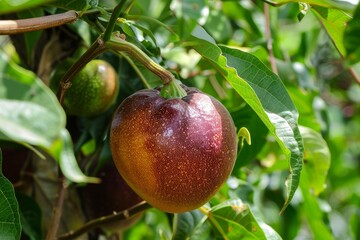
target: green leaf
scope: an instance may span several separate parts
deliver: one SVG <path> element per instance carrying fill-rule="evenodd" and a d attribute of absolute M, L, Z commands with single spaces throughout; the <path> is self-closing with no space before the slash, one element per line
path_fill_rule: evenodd
<path fill-rule="evenodd" d="M 204 30 L 199 29 L 193 32 L 191 44 L 196 51 L 197 51 L 216 68 L 238 93 L 253 109 L 274 136 L 283 151 L 290 160 L 290 174 L 286 182 L 287 190 L 287 197 L 282 210 L 283 211 L 292 199 L 298 186 L 302 167 L 303 153 L 303 145 L 301 135 L 298 128 L 298 113 L 281 80 L 259 60 L 251 54 L 243 52 L 239 50 L 223 46 L 219 48 L 213 42 Z"/>
<path fill-rule="evenodd" d="M 346 25 L 349 20 L 351 20 L 351 16 L 347 13 L 341 10 L 335 9 L 330 9 L 323 7 L 315 6 L 311 8 L 312 12 L 318 17 L 321 23 L 322 23 L 333 42 L 336 47 L 340 53 L 344 56 L 346 55 L 343 38 Z"/>
<path fill-rule="evenodd" d="M 177 214 L 175 214 L 173 222 L 173 235 L 172 240 L 195 239 L 209 239 L 210 229 L 211 231 L 210 225 L 206 221 L 207 217 L 198 210 Z"/>
<path fill-rule="evenodd" d="M 47 4 L 48 3 L 52 1 L 53 0 L 2 0 L 1 3 L 0 14 L 14 12 L 27 9 L 41 5 Z"/>
<path fill-rule="evenodd" d="M 270 227 L 264 223 L 260 220 L 256 219 L 248 205 L 244 204 L 240 200 L 230 200 L 217 205 L 210 210 L 208 214 L 209 220 L 214 226 L 217 231 L 218 237 L 224 239 L 264 239 L 262 240 L 271 239 L 281 239 L 281 237 Z"/>
<path fill-rule="evenodd" d="M 315 239 L 330 239 L 328 240 L 334 239 L 330 231 L 324 222 L 324 213 L 323 213 L 317 198 L 314 194 L 311 193 L 311 178 L 308 174 L 308 171 L 303 171 L 301 178 L 300 185 L 303 201 L 303 212 L 304 212 L 309 224 L 308 225 L 311 229 Z"/>
<path fill-rule="evenodd" d="M 353 19 L 349 21 L 345 29 L 344 36 L 343 35 L 345 50 L 346 48 L 346 56 L 349 62 L 351 63 L 355 63 L 360 61 L 360 4 L 359 4 L 356 9 L 353 16 Z"/>
<path fill-rule="evenodd" d="M 300 127 L 300 131 L 302 135 L 303 139 L 305 152 L 304 153 L 304 162 L 305 162 L 303 171 L 306 171 L 310 187 L 310 188 L 316 196 L 320 194 L 326 187 L 326 179 L 328 171 L 330 167 L 331 157 L 330 151 L 328 147 L 326 142 L 319 133 L 309 128 L 304 127 Z"/>
<path fill-rule="evenodd" d="M 268 134 L 268 129 L 262 121 L 254 111 L 249 105 L 245 105 L 244 107 L 239 109 L 235 111 L 230 112 L 233 119 L 238 130 L 242 127 L 246 127 L 251 135 L 251 145 L 245 144 L 243 146 L 238 154 L 236 162 L 234 168 L 233 174 L 236 174 L 241 167 L 246 165 L 255 160 L 256 156 L 260 151 L 266 142 L 266 138 Z"/>
<path fill-rule="evenodd" d="M 81 170 L 78 164 L 75 156 L 71 137 L 68 131 L 65 128 L 61 130 L 60 138 L 59 142 L 56 143 L 51 150 L 52 154 L 59 163 L 60 168 L 62 172 L 66 178 L 73 182 L 80 183 L 99 183 L 100 179 L 93 177 L 89 177 L 84 174 Z"/>
<path fill-rule="evenodd" d="M 3 176 L 2 169 L 2 154 L 0 149 L 0 239 L 13 239 L 15 240 L 20 239 L 21 228 L 18 203 L 16 198 L 13 186 L 7 178 Z"/>
<path fill-rule="evenodd" d="M 33 32 L 28 32 L 23 34 L 26 50 L 26 62 L 27 66 L 30 66 L 33 70 L 34 68 L 34 55 L 36 48 L 37 43 L 42 33 L 42 31 L 31 31 Z M 43 10 L 39 8 L 34 8 L 36 9 L 31 9 L 22 11 L 17 13 L 17 16 L 21 19 L 31 18 L 43 16 L 44 14 Z"/>
<path fill-rule="evenodd" d="M 17 193 L 16 192 L 16 197 L 19 203 L 20 211 L 20 218 L 22 227 L 24 232 L 31 240 L 35 240 L 42 239 L 42 230 L 41 219 L 42 215 L 41 210 L 39 206 L 34 199 L 23 194 Z"/>
<path fill-rule="evenodd" d="M 70 1 L 66 0 L 56 0 L 51 3 L 52 6 L 57 6 L 55 7 L 62 8 L 68 10 L 84 11 L 89 8 L 92 7 L 96 7 L 98 3 L 98 1 L 90 0 L 85 0 L 87 1 L 81 0 L 74 0 Z"/>
<path fill-rule="evenodd" d="M 205 24 L 209 14 L 209 9 L 207 4 L 207 0 L 184 0 L 180 1 L 176 0 L 172 0 L 170 7 L 174 13 L 178 20 L 179 33 L 182 38 L 186 38 L 190 35 L 192 31 L 198 24 L 202 25 Z"/>
<path fill-rule="evenodd" d="M 50 89 L 39 79 L 31 72 L 24 69 L 9 60 L 5 54 L 0 54 L 0 139 L 20 142 L 45 147 L 50 147 L 54 140 L 59 136 L 60 130 L 65 127 L 65 114 L 56 97 Z"/>
<path fill-rule="evenodd" d="M 327 8 L 336 8 L 348 11 L 352 11 L 355 7 L 355 5 L 351 3 L 346 1 L 330 0 L 264 0 L 262 1 L 267 2 L 276 6 L 279 5 L 281 5 L 293 2 L 298 2 L 305 3 L 316 6 L 321 6 Z"/>

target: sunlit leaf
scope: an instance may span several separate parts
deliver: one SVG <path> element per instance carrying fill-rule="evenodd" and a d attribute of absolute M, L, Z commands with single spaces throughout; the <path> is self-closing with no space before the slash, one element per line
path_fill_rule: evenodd
<path fill-rule="evenodd" d="M 85 0 L 87 1 L 77 0 L 70 1 L 62 0 L 55 0 L 57 1 L 53 1 L 51 5 L 61 8 L 69 10 L 83 11 L 91 7 L 96 7 L 98 3 L 98 1 L 96 0 Z"/>
<path fill-rule="evenodd" d="M 310 188 L 316 196 L 320 194 L 326 187 L 326 179 L 328 171 L 330 167 L 330 163 L 331 159 L 330 151 L 328 147 L 326 142 L 319 133 L 309 128 L 304 127 L 300 127 L 300 131 L 303 137 L 305 153 L 304 154 L 304 160 L 305 162 L 303 171 L 306 171 L 307 173 Z"/>
<path fill-rule="evenodd" d="M 19 208 L 12 183 L 5 177 L 3 176 L 2 171 L 2 154 L 0 149 L 0 239 L 4 239 L 15 240 L 20 239 L 21 228 L 19 212 Z"/>
<path fill-rule="evenodd" d="M 229 200 L 213 207 L 209 212 L 209 220 L 214 226 L 216 230 L 218 237 L 224 239 L 264 239 L 281 239 L 281 237 L 270 227 L 255 217 L 252 212 L 248 205 L 244 204 L 239 200 Z"/>
<path fill-rule="evenodd" d="M 329 0 L 262 0 L 265 2 L 275 5 L 275 6 L 280 5 L 281 5 L 293 2 L 301 2 L 316 6 L 320 6 L 328 8 L 336 8 L 344 10 L 351 11 L 355 8 L 355 4 L 350 3 L 349 1 Z"/>
<path fill-rule="evenodd" d="M 298 119 L 298 113 L 281 80 L 259 60 L 254 56 L 236 49 L 223 46 L 217 47 L 205 31 L 198 28 L 193 34 L 191 41 L 192 46 L 196 50 L 215 67 L 232 86 L 243 99 L 251 106 L 269 130 L 276 138 L 281 148 L 290 161 L 290 175 L 287 180 L 286 184 L 287 188 L 287 198 L 283 208 L 283 211 L 291 200 L 298 186 L 302 167 L 303 147 L 301 136 L 297 125 Z"/>
<path fill-rule="evenodd" d="M 335 9 L 330 9 L 322 7 L 315 6 L 311 8 L 311 9 L 319 19 L 325 28 L 331 39 L 338 50 L 344 57 L 346 53 L 343 38 L 346 25 L 349 20 L 351 20 L 351 16 L 347 13 L 341 10 Z"/>
<path fill-rule="evenodd" d="M 93 177 L 89 177 L 84 174 L 79 167 L 75 156 L 71 137 L 69 133 L 66 129 L 62 129 L 61 134 L 59 146 L 55 146 L 52 152 L 53 156 L 58 160 L 61 170 L 66 178 L 73 182 L 80 183 L 99 183 L 100 179 Z"/>
<path fill-rule="evenodd" d="M 355 63 L 360 61 L 360 3 L 354 12 L 353 19 L 349 21 L 346 27 L 345 32 L 343 37 L 344 41 L 344 45 L 346 50 L 347 58 L 348 59 L 350 63 Z"/>
<path fill-rule="evenodd" d="M 1 0 L 1 4 L 0 13 L 6 13 L 15 12 L 37 6 L 46 4 L 52 1 L 53 0 Z"/>
<path fill-rule="evenodd" d="M 5 54 L 0 54 L 0 139 L 9 140 L 45 147 L 49 147 L 59 135 L 61 129 L 65 127 L 65 114 L 56 97 L 50 89 L 46 87 L 44 83 L 31 72 L 24 69 L 9 60 Z"/>
<path fill-rule="evenodd" d="M 316 196 L 311 193 L 311 178 L 308 174 L 308 171 L 303 171 L 301 178 L 300 185 L 303 201 L 303 210 L 308 221 L 310 227 L 314 236 L 314 239 L 333 239 L 332 234 L 329 229 L 323 221 L 324 217 L 324 213 L 323 213 L 318 200 Z"/>
<path fill-rule="evenodd" d="M 31 31 L 33 32 L 28 32 L 23 34 L 24 41 L 26 49 L 26 59 L 25 59 L 27 66 L 29 66 L 34 69 L 34 55 L 36 47 L 36 45 L 42 33 L 42 31 Z M 17 13 L 18 18 L 20 19 L 33 18 L 43 16 L 44 14 L 43 10 L 39 8 L 35 8 L 33 9 L 25 10 Z"/>
<path fill-rule="evenodd" d="M 231 115 L 238 130 L 242 127 L 246 127 L 249 131 L 251 135 L 251 145 L 247 144 L 244 144 L 239 153 L 234 167 L 234 173 L 236 174 L 239 169 L 243 166 L 245 166 L 255 159 L 256 156 L 260 151 L 266 142 L 266 138 L 268 134 L 269 130 L 258 116 L 254 111 L 248 104 L 246 106 L 236 111 L 232 111 Z"/>
<path fill-rule="evenodd" d="M 182 0 L 184 1 L 172 0 L 170 7 L 175 14 L 178 20 L 178 24 L 180 36 L 184 38 L 188 37 L 197 24 L 204 25 L 209 15 L 209 8 L 207 5 L 207 0 L 195 0 L 197 1 L 189 0 Z"/>
<path fill-rule="evenodd" d="M 209 235 L 211 230 L 210 225 L 206 221 L 206 217 L 198 210 L 177 214 L 175 214 L 173 222 L 173 230 L 174 228 L 172 240 L 195 239 L 209 239 Z"/>

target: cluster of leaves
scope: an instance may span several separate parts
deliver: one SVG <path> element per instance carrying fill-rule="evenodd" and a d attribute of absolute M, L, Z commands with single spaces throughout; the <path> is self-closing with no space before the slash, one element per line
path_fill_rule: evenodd
<path fill-rule="evenodd" d="M 15 7 L 7 0 L 0 10 L 1 18 L 27 18 L 55 14 L 70 10 L 76 10 L 80 17 L 75 23 L 48 30 L 31 32 L 18 36 L 0 37 L 0 138 L 3 149 L 15 142 L 32 150 L 33 160 L 31 171 L 25 170 L 16 195 L 9 181 L 0 172 L 0 236 L 5 239 L 10 238 L 19 239 L 22 233 L 32 239 L 41 239 L 47 229 L 57 189 L 58 166 L 67 179 L 70 204 L 63 207 L 62 218 L 71 220 L 60 224 L 58 232 L 62 234 L 83 226 L 84 220 L 79 209 L 85 199 L 78 200 L 76 189 L 85 184 L 97 183 L 98 179 L 93 177 L 93 168 L 99 168 L 111 158 L 107 135 L 112 113 L 116 105 L 103 114 L 94 118 L 76 118 L 66 115 L 53 92 L 47 86 L 53 69 L 67 57 L 77 57 L 108 29 L 112 11 L 117 4 L 124 6 L 112 31 L 121 33 L 124 39 L 138 48 L 155 62 L 170 70 L 185 84 L 196 87 L 217 98 L 228 108 L 238 129 L 245 126 L 251 134 L 252 146 L 244 144 L 238 156 L 233 173 L 228 182 L 207 206 L 195 211 L 174 215 L 166 214 L 155 209 L 147 210 L 137 223 L 122 233 L 125 239 L 209 239 L 213 238 L 236 239 L 291 239 L 299 236 L 320 239 L 359 237 L 359 211 L 360 197 L 357 160 L 360 154 L 357 144 L 360 136 L 359 109 L 359 54 L 360 39 L 358 33 L 360 8 L 346 1 L 317 0 L 305 1 L 205 1 L 147 0 L 127 1 L 39 1 L 26 1 Z M 144 88 L 153 88 L 162 84 L 161 79 L 139 62 L 123 52 L 106 52 L 98 57 L 108 61 L 119 71 L 120 91 L 117 104 L 134 91 Z M 0 163 L 14 160 L 4 158 L 0 157 Z"/>

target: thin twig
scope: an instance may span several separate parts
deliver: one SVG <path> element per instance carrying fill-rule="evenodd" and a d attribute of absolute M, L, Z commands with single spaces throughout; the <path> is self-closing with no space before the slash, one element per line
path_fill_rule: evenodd
<path fill-rule="evenodd" d="M 77 20 L 79 16 L 77 12 L 72 10 L 62 13 L 39 17 L 25 19 L 13 20 L 0 20 L 0 35 L 9 35 L 22 33 L 45 29 L 54 27 L 73 22 L 73 21 Z"/>
<path fill-rule="evenodd" d="M 58 240 L 62 240 L 73 239 L 95 228 L 107 223 L 128 219 L 139 213 L 151 208 L 151 207 L 147 202 L 143 201 L 138 204 L 132 207 L 121 212 L 115 213 L 114 214 L 92 220 L 87 223 L 80 228 L 74 231 L 72 231 L 63 235 L 58 238 Z"/>
<path fill-rule="evenodd" d="M 60 175 L 59 180 L 58 194 L 56 202 L 53 208 L 53 212 L 48 232 L 47 233 L 46 240 L 51 240 L 56 239 L 57 234 L 61 218 L 64 200 L 67 187 L 66 186 L 65 177 Z M 59 173 L 62 175 L 60 172 Z"/>
<path fill-rule="evenodd" d="M 208 217 L 209 220 L 219 232 L 221 236 L 222 236 L 224 240 L 228 240 L 228 239 L 225 232 L 223 230 L 221 226 L 220 225 L 212 215 L 210 211 L 209 211 L 205 208 L 204 207 L 200 207 L 199 209 L 204 215 Z"/>
<path fill-rule="evenodd" d="M 349 68 L 349 72 L 355 81 L 356 83 L 360 85 L 360 79 L 358 75 L 353 68 Z"/>
<path fill-rule="evenodd" d="M 273 51 L 271 34 L 270 19 L 269 9 L 268 4 L 264 4 L 265 23 L 265 32 L 267 44 L 267 48 L 269 52 L 270 62 L 272 70 L 275 74 L 278 74 L 274 55 Z"/>
<path fill-rule="evenodd" d="M 164 23 L 152 17 L 141 15 L 132 15 L 128 14 L 130 15 L 125 15 L 124 18 L 131 20 L 142 20 L 148 22 L 153 22 L 158 25 L 162 27 L 175 36 L 179 37 L 178 36 L 177 33 L 167 25 Z"/>

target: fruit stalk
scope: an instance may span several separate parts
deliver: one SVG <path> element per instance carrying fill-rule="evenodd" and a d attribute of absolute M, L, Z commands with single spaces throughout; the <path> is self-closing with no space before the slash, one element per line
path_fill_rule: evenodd
<path fill-rule="evenodd" d="M 166 84 L 173 80 L 174 78 L 173 74 L 165 69 L 155 62 L 141 50 L 136 46 L 120 37 L 117 33 L 116 33 L 111 36 L 111 38 L 109 41 L 105 42 L 106 47 L 109 49 L 119 52 L 124 52 L 130 55 L 138 61 L 155 74 L 160 77 L 161 80 Z"/>

